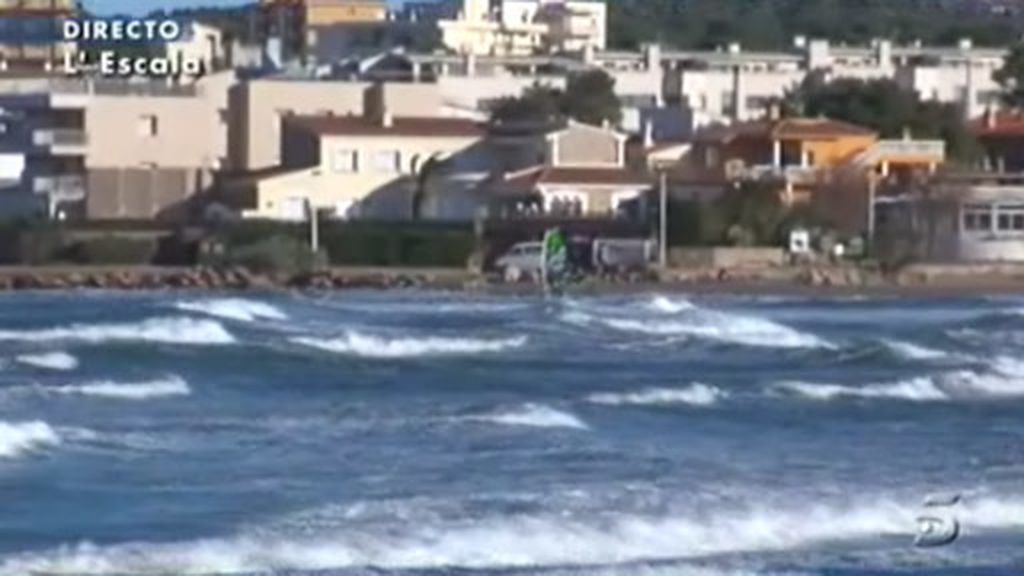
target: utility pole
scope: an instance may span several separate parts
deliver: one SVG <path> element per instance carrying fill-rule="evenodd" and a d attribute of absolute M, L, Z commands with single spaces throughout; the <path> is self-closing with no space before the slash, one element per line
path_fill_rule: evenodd
<path fill-rule="evenodd" d="M 659 197 L 660 201 L 659 214 L 659 265 L 663 270 L 667 268 L 668 262 L 668 209 L 667 186 L 667 173 L 663 168 L 659 172 Z"/>
<path fill-rule="evenodd" d="M 310 249 L 315 256 L 319 251 L 319 224 L 318 211 L 311 201 L 307 199 L 307 205 L 310 229 Z"/>
<path fill-rule="evenodd" d="M 875 235 L 876 205 L 876 195 L 877 177 L 873 170 L 869 174 L 868 181 L 867 230 L 866 253 L 873 253 Z"/>

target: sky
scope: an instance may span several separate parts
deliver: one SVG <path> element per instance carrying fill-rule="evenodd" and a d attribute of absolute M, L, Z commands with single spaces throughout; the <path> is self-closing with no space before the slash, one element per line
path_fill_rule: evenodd
<path fill-rule="evenodd" d="M 254 0 L 112 0 L 85 0 L 84 5 L 86 9 L 98 14 L 122 14 L 141 15 L 157 9 L 169 9 L 200 6 L 235 6 L 249 3 Z M 402 0 L 388 0 L 391 5 L 400 5 Z"/>

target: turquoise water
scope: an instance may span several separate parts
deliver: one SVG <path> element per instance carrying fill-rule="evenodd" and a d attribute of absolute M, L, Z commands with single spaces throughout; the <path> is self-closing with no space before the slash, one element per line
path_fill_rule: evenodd
<path fill-rule="evenodd" d="M 1010 575 L 1024 571 L 1024 299 L 827 299 L 641 295 L 553 300 L 426 293 L 245 294 L 167 292 L 138 295 L 110 293 L 4 295 L 0 303 L 0 574 L 299 574 L 752 576 L 759 575 Z M 925 550 L 912 544 L 927 495 L 961 493 L 962 502 L 941 512 L 963 525 L 959 542 Z"/>

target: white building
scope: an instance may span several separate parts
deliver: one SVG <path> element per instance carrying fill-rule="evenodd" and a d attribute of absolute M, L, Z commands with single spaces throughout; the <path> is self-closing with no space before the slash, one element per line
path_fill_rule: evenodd
<path fill-rule="evenodd" d="M 462 7 L 456 19 L 438 21 L 443 45 L 449 50 L 462 54 L 491 55 L 527 55 L 541 53 L 577 52 L 588 48 L 604 49 L 606 45 L 607 6 L 602 2 L 571 0 L 462 0 Z"/>

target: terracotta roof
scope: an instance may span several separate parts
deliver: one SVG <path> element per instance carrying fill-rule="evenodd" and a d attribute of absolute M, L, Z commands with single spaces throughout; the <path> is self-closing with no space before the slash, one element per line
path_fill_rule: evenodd
<path fill-rule="evenodd" d="M 537 166 L 508 175 L 502 184 L 511 188 L 533 188 L 543 184 L 598 186 L 623 186 L 652 184 L 652 180 L 646 176 L 623 168 L 585 167 L 559 167 Z"/>
<path fill-rule="evenodd" d="M 468 137 L 483 136 L 485 132 L 484 127 L 476 121 L 459 118 L 433 117 L 394 117 L 389 127 L 381 121 L 363 116 L 289 116 L 286 121 L 321 135 L 385 136 L 436 137 Z"/>
<path fill-rule="evenodd" d="M 969 130 L 976 135 L 981 136 L 1024 136 L 1024 113 L 1020 112 L 1001 111 L 987 113 L 969 122 Z"/>
<path fill-rule="evenodd" d="M 697 133 L 697 140 L 704 142 L 728 142 L 740 138 L 755 138 L 789 140 L 800 140 L 831 139 L 850 136 L 870 136 L 877 135 L 874 131 L 854 124 L 830 119 L 791 118 L 778 120 L 760 120 L 738 123 L 726 126 L 720 125 L 707 128 Z"/>

